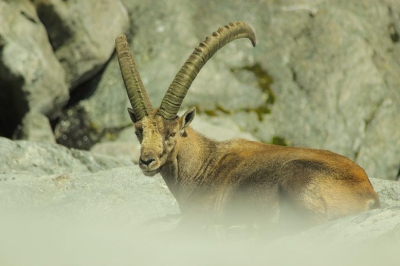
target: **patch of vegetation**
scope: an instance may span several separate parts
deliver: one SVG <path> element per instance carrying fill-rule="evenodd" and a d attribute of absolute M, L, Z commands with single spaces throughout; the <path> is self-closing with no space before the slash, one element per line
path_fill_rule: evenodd
<path fill-rule="evenodd" d="M 259 106 L 258 108 L 254 109 L 247 109 L 246 112 L 255 112 L 257 115 L 258 119 L 260 122 L 263 121 L 263 117 L 265 114 L 269 114 L 271 111 L 269 107 L 267 106 Z"/>
<path fill-rule="evenodd" d="M 256 113 L 259 121 L 263 121 L 264 115 L 271 113 L 271 106 L 276 102 L 276 97 L 271 87 L 273 80 L 266 70 L 258 63 L 250 66 L 246 66 L 237 68 L 232 68 L 230 69 L 233 74 L 236 74 L 241 71 L 248 71 L 252 73 L 256 77 L 257 85 L 261 90 L 265 96 L 265 104 L 262 105 L 256 108 L 246 108 L 234 110 L 229 110 L 218 104 L 215 109 L 208 109 L 204 110 L 198 106 L 196 106 L 197 113 L 204 113 L 208 115 L 213 117 L 218 116 L 219 113 L 226 114 L 232 114 L 238 112 L 245 112 L 249 113 L 253 112 Z"/>
<path fill-rule="evenodd" d="M 271 87 L 273 80 L 272 78 L 265 69 L 263 69 L 259 62 L 254 64 L 254 65 L 237 68 L 232 68 L 231 71 L 234 74 L 244 70 L 251 72 L 255 76 L 257 81 L 257 85 L 265 95 L 266 100 L 264 105 L 260 106 L 257 108 L 249 108 L 244 111 L 248 112 L 254 112 L 257 114 L 259 121 L 263 121 L 263 115 L 271 113 L 271 106 L 276 102 L 276 97 Z"/>
<path fill-rule="evenodd" d="M 208 115 L 213 117 L 218 116 L 218 113 L 229 114 L 235 113 L 234 112 L 227 109 L 219 105 L 218 104 L 214 110 L 210 110 L 206 109 L 207 110 L 202 110 L 200 107 L 196 106 L 196 111 L 199 113 L 204 113 Z"/>
<path fill-rule="evenodd" d="M 276 97 L 273 91 L 272 90 L 271 85 L 273 82 L 273 80 L 271 76 L 262 67 L 259 63 L 256 63 L 255 65 L 242 67 L 243 70 L 245 70 L 249 71 L 253 73 L 257 79 L 257 82 L 259 87 L 262 91 L 268 95 L 266 102 L 267 105 L 271 105 L 275 103 Z"/>
<path fill-rule="evenodd" d="M 286 146 L 290 146 L 289 142 L 284 138 L 278 136 L 274 136 L 272 139 L 272 142 L 271 143 L 275 145 Z"/>

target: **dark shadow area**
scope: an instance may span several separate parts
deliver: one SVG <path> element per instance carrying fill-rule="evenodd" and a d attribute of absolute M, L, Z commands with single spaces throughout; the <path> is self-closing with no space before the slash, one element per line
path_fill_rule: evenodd
<path fill-rule="evenodd" d="M 11 138 L 22 119 L 24 114 L 28 111 L 28 103 L 25 101 L 26 97 L 21 89 L 24 83 L 21 77 L 16 76 L 7 69 L 0 61 L 0 136 Z M 0 39 L 0 56 L 2 53 L 2 49 L 3 47 Z"/>

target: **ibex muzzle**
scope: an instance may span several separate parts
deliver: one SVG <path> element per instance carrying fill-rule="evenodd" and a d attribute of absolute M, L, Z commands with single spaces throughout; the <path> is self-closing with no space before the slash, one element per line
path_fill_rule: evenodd
<path fill-rule="evenodd" d="M 195 108 L 191 108 L 179 118 L 177 113 L 190 86 L 201 69 L 217 50 L 234 40 L 241 38 L 249 38 L 255 47 L 255 34 L 249 26 L 241 21 L 220 28 L 197 47 L 184 64 L 169 87 L 158 109 L 153 108 L 145 90 L 124 34 L 116 39 L 116 46 L 123 79 L 132 107 L 127 110 L 135 126 L 137 136 L 141 144 L 141 155 L 139 164 L 144 174 L 150 176 L 160 173 L 176 199 L 184 216 L 203 217 L 205 222 L 230 224 L 241 223 L 251 223 L 266 224 L 272 222 L 281 223 L 285 218 L 285 206 L 289 206 L 294 212 L 315 224 L 374 208 L 380 207 L 379 199 L 363 169 L 347 158 L 328 151 L 271 145 L 241 139 L 219 142 L 208 138 L 196 132 L 189 126 L 195 115 Z"/>

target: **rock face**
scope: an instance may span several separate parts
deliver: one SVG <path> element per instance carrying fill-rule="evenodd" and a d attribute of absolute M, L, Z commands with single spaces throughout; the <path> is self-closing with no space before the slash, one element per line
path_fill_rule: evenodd
<path fill-rule="evenodd" d="M 34 7 L 29 0 L 11 1 L 6 1 L 2 0 L 0 3 L 0 88 L 0 135 L 11 137 L 13 129 L 17 126 L 26 112 L 31 111 L 37 112 L 52 118 L 56 117 L 61 109 L 66 103 L 69 97 L 68 92 L 68 86 L 65 81 L 65 72 L 60 63 L 55 56 L 48 40 L 47 34 L 37 15 Z"/>
<path fill-rule="evenodd" d="M 83 1 L 41 0 L 33 0 L 35 5 L 40 19 L 46 28 L 56 56 L 61 63 L 65 70 L 68 84 L 70 84 L 70 88 L 74 88 L 83 82 L 89 79 L 101 69 L 114 51 L 114 40 L 117 35 L 124 33 L 129 29 L 129 22 L 128 15 L 126 10 L 119 0 L 95 1 L 97 0 Z"/>
<path fill-rule="evenodd" d="M 399 108 L 396 104 L 400 97 L 400 80 L 397 75 L 400 71 L 399 13 L 400 5 L 395 1 L 370 1 L 366 4 L 360 4 L 356 1 L 308 1 L 305 5 L 296 2 L 274 3 L 260 0 L 257 4 L 234 1 L 227 5 L 222 1 L 210 1 L 195 3 L 180 1 L 158 1 L 152 4 L 141 1 L 122 1 L 130 14 L 132 31 L 128 38 L 142 78 L 154 106 L 158 106 L 169 84 L 194 47 L 208 35 L 219 27 L 231 21 L 244 20 L 254 28 L 258 39 L 256 48 L 252 48 L 248 40 L 238 40 L 219 51 L 202 70 L 193 84 L 183 104 L 182 109 L 195 105 L 199 112 L 211 115 L 231 115 L 240 127 L 262 141 L 328 149 L 351 158 L 365 168 L 369 176 L 395 180 L 400 167 L 400 152 L 396 147 L 400 145 Z M 128 105 L 116 60 L 112 58 L 101 77 L 87 85 L 89 91 L 96 90 L 90 97 L 65 111 L 72 115 L 61 121 L 83 121 L 95 128 L 90 133 L 93 145 L 105 135 L 116 132 L 128 126 L 130 122 L 125 109 Z M 87 131 L 77 135 L 76 128 L 63 126 L 59 122 L 56 137 L 61 144 L 64 138 L 75 138 L 70 146 L 88 136 Z"/>
<path fill-rule="evenodd" d="M 40 113 L 53 120 L 59 117 L 61 108 L 65 106 L 69 98 L 69 90 L 86 81 L 100 71 L 113 53 L 115 36 L 126 32 L 130 26 L 126 10 L 119 0 L 95 1 L 61 1 L 56 0 L 48 1 L 37 0 L 33 1 L 25 0 L 14 1 L 2 0 L 0 4 L 1 11 L 0 28 L 0 85 L 2 89 L 0 93 L 0 135 L 10 137 L 25 114 L 30 111 Z"/>

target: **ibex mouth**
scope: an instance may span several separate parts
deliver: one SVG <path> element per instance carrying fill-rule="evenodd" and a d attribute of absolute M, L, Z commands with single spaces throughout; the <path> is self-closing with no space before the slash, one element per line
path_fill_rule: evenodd
<path fill-rule="evenodd" d="M 151 177 L 159 173 L 161 169 L 161 167 L 158 168 L 154 170 L 149 171 L 147 170 L 143 170 L 142 168 L 142 171 L 145 176 L 149 176 Z"/>

